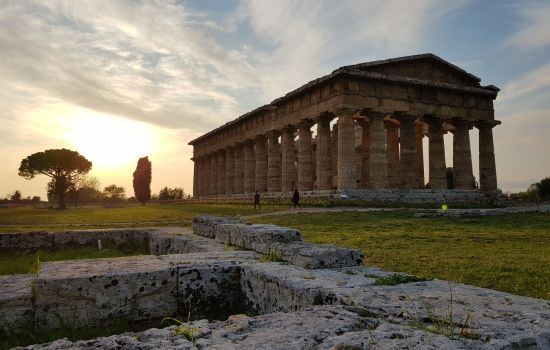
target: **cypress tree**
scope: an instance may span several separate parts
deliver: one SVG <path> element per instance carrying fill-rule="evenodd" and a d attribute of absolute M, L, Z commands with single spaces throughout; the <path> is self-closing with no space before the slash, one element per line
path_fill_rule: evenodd
<path fill-rule="evenodd" d="M 151 163 L 146 155 L 138 160 L 136 169 L 133 174 L 133 186 L 136 199 L 144 205 L 150 200 L 151 196 L 151 192 L 150 187 L 152 175 L 152 168 Z"/>

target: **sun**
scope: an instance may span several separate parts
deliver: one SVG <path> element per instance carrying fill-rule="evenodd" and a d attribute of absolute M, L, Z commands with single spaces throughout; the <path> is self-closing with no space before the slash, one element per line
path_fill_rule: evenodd
<path fill-rule="evenodd" d="M 134 165 L 138 158 L 149 154 L 153 151 L 154 133 L 151 127 L 146 124 L 116 117 L 91 113 L 81 112 L 72 116 L 65 121 L 66 139 L 72 146 L 77 151 L 92 162 L 95 168 L 113 169 L 126 167 L 130 164 Z"/>

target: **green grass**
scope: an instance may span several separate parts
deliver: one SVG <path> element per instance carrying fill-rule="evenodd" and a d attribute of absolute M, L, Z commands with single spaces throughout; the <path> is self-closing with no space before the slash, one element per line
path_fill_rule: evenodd
<path fill-rule="evenodd" d="M 428 278 L 438 278 L 537 298 L 550 299 L 550 214 L 513 214 L 495 217 L 457 218 L 414 218 L 412 213 L 402 212 L 347 212 L 343 213 L 318 213 L 250 218 L 246 221 L 258 223 L 270 223 L 300 229 L 306 242 L 325 243 L 360 249 L 365 253 L 365 265 L 377 266 L 390 271 L 396 271 Z"/>
<path fill-rule="evenodd" d="M 375 280 L 374 285 L 383 285 L 394 286 L 399 284 L 417 282 L 422 281 L 426 281 L 426 279 L 421 277 L 414 276 L 401 274 L 394 274 L 384 277 L 375 277 Z"/>
<path fill-rule="evenodd" d="M 60 250 L 53 250 L 39 249 L 35 252 L 26 252 L 21 251 L 5 252 L 0 253 L 0 275 L 23 274 L 37 272 L 37 259 L 41 262 L 71 260 L 118 257 L 148 254 L 148 248 L 145 242 L 139 241 L 125 244 L 104 246 L 101 251 L 95 246 L 70 247 Z"/>
<path fill-rule="evenodd" d="M 70 208 L 66 210 L 46 209 L 38 209 L 30 207 L 6 208 L 0 209 L 0 232 L 24 232 L 34 230 L 58 231 L 72 229 L 109 228 L 149 226 L 176 226 L 191 227 L 191 221 L 194 216 L 205 213 L 224 216 L 235 215 L 244 215 L 261 212 L 270 212 L 278 210 L 287 209 L 287 206 L 263 205 L 261 211 L 254 211 L 253 205 L 198 205 L 194 204 L 172 205 L 158 205 L 132 206 L 116 208 L 92 207 Z"/>

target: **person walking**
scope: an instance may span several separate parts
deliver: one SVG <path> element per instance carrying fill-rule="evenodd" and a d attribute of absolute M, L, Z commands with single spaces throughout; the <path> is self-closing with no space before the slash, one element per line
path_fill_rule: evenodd
<path fill-rule="evenodd" d="M 291 200 L 293 204 L 293 208 L 295 209 L 297 205 L 298 206 L 301 208 L 299 201 L 300 201 L 300 195 L 297 189 L 295 189 L 292 196 Z"/>
<path fill-rule="evenodd" d="M 260 197 L 260 195 L 258 191 L 258 190 L 256 190 L 254 196 L 254 209 L 255 211 L 257 206 L 261 211 Z"/>

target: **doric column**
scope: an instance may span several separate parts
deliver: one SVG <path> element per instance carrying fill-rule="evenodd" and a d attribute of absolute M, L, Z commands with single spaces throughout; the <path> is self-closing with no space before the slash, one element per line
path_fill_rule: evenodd
<path fill-rule="evenodd" d="M 429 183 L 431 189 L 447 189 L 446 163 L 445 158 L 445 151 L 444 144 L 442 123 L 441 119 L 433 117 L 426 117 L 423 119 L 428 123 L 429 131 L 428 138 L 429 136 Z"/>
<path fill-rule="evenodd" d="M 201 186 L 202 190 L 201 192 L 201 196 L 209 196 L 210 194 L 210 156 L 204 156 L 203 159 L 203 168 L 201 182 Z"/>
<path fill-rule="evenodd" d="M 321 116 L 317 122 L 317 136 L 316 159 L 317 190 L 330 190 L 332 187 L 331 160 L 331 142 L 330 117 L 326 116 Z"/>
<path fill-rule="evenodd" d="M 479 121 L 475 124 L 479 131 L 479 174 L 480 190 L 485 191 L 490 191 L 497 190 L 497 179 L 495 158 L 493 136 L 492 128 L 501 123 L 497 121 Z"/>
<path fill-rule="evenodd" d="M 194 165 L 193 176 L 193 198 L 198 198 L 199 192 L 199 185 L 198 185 L 200 176 L 199 163 L 199 159 L 193 156 L 192 160 Z"/>
<path fill-rule="evenodd" d="M 387 154 L 388 183 L 388 188 L 399 188 L 401 184 L 399 157 L 399 130 L 398 126 L 395 121 L 385 121 L 386 134 Z"/>
<path fill-rule="evenodd" d="M 296 172 L 295 157 L 294 138 L 294 134 L 295 128 L 292 126 L 288 126 L 283 129 L 281 140 L 281 145 L 282 161 L 281 165 L 282 171 L 282 192 L 289 192 L 293 191 L 296 185 Z"/>
<path fill-rule="evenodd" d="M 244 152 L 242 144 L 239 143 L 234 146 L 234 194 L 244 194 Z"/>
<path fill-rule="evenodd" d="M 338 184 L 337 185 L 338 163 L 338 123 L 334 123 L 331 135 L 331 178 L 332 176 L 331 184 L 331 188 L 337 188 Z"/>
<path fill-rule="evenodd" d="M 218 195 L 218 170 L 217 166 L 218 162 L 218 153 L 214 153 L 211 155 L 210 176 L 210 193 L 213 197 Z"/>
<path fill-rule="evenodd" d="M 370 153 L 369 160 L 369 184 L 370 188 L 379 189 L 384 189 L 388 187 L 387 165 L 386 140 L 386 136 L 384 124 L 384 114 L 377 112 L 369 113 L 370 124 L 370 133 L 371 131 L 369 149 Z"/>
<path fill-rule="evenodd" d="M 341 109 L 336 112 L 338 119 L 338 176 L 338 189 L 352 189 L 356 187 L 355 169 L 355 140 L 353 115 L 354 111 L 350 109 Z"/>
<path fill-rule="evenodd" d="M 402 182 L 402 188 L 407 189 L 418 189 L 419 187 L 417 155 L 415 132 L 415 118 L 407 115 L 398 115 L 394 116 L 400 121 L 400 166 Z"/>
<path fill-rule="evenodd" d="M 253 193 L 255 189 L 255 160 L 254 145 L 254 141 L 248 139 L 244 144 L 244 192 L 245 194 L 249 193 Z"/>
<path fill-rule="evenodd" d="M 268 192 L 281 192 L 281 151 L 280 147 L 279 140 L 280 133 L 276 131 L 269 131 L 268 136 Z"/>
<path fill-rule="evenodd" d="M 423 132 L 424 124 L 422 120 L 418 119 L 415 124 L 415 138 L 416 144 L 417 164 L 418 180 L 419 184 L 419 188 L 424 188 L 425 186 L 424 168 L 423 147 Z"/>
<path fill-rule="evenodd" d="M 235 189 L 234 185 L 235 165 L 234 151 L 233 147 L 230 147 L 226 148 L 226 171 L 225 175 L 226 181 L 226 195 L 230 195 L 234 194 L 234 189 Z"/>
<path fill-rule="evenodd" d="M 218 151 L 218 174 L 217 172 L 218 180 L 218 196 L 225 195 L 226 193 L 226 157 L 225 150 L 222 150 Z"/>
<path fill-rule="evenodd" d="M 361 157 L 362 155 L 361 164 L 361 169 L 360 173 L 362 188 L 369 188 L 369 167 L 370 149 L 369 151 L 370 145 L 370 120 L 360 120 L 359 124 L 362 130 L 361 145 Z"/>
<path fill-rule="evenodd" d="M 313 190 L 313 175 L 312 152 L 312 142 L 311 131 L 310 129 L 313 124 L 311 121 L 305 120 L 298 125 L 298 158 L 297 171 L 298 187 L 299 191 L 309 191 Z"/>
<path fill-rule="evenodd" d="M 255 185 L 255 189 L 262 193 L 267 192 L 268 186 L 268 163 L 267 142 L 267 138 L 263 135 L 258 135 L 255 140 Z"/>
<path fill-rule="evenodd" d="M 455 128 L 453 132 L 453 165 L 454 187 L 456 189 L 473 189 L 473 176 L 469 131 L 471 127 L 471 122 L 461 119 L 455 118 L 450 122 Z"/>

